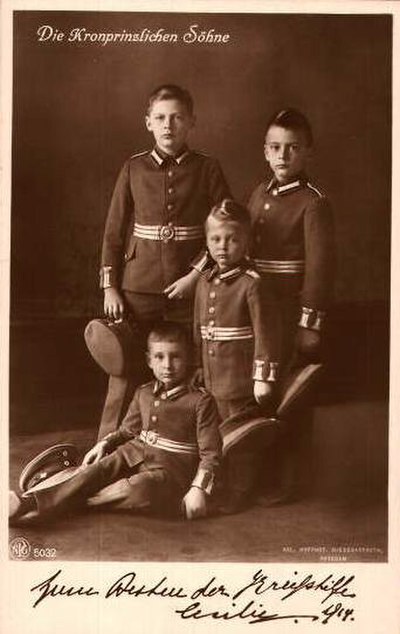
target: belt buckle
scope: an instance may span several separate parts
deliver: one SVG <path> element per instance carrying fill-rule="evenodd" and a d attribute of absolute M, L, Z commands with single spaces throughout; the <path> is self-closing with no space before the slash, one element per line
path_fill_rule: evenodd
<path fill-rule="evenodd" d="M 206 336 L 207 340 L 211 341 L 214 340 L 215 334 L 214 327 L 210 326 L 207 327 Z"/>
<path fill-rule="evenodd" d="M 146 443 L 152 445 L 156 444 L 158 437 L 158 433 L 152 430 L 146 432 Z"/>
<path fill-rule="evenodd" d="M 172 240 L 175 236 L 175 231 L 173 226 L 169 225 L 165 225 L 161 227 L 160 232 L 160 238 L 164 241 L 168 241 Z"/>

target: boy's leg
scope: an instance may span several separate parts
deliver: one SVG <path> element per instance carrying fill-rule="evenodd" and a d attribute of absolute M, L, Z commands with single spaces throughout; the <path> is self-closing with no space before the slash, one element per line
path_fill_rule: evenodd
<path fill-rule="evenodd" d="M 98 441 L 109 433 L 115 431 L 120 425 L 131 401 L 136 387 L 150 379 L 149 371 L 145 360 L 146 342 L 149 331 L 154 323 L 162 319 L 164 304 L 163 296 L 155 294 L 137 293 L 124 291 L 125 307 L 128 315 L 140 328 L 142 335 L 142 342 L 138 344 L 135 376 L 109 376 L 108 388 L 99 426 Z"/>
<path fill-rule="evenodd" d="M 222 472 L 223 488 L 221 494 L 221 503 L 218 505 L 220 512 L 227 514 L 238 512 L 244 509 L 250 504 L 259 471 L 259 457 L 260 439 L 258 434 L 255 434 L 250 437 L 241 441 L 237 446 L 230 450 L 229 454 L 224 458 L 222 466 Z M 217 399 L 217 407 L 222 420 L 239 412 L 251 404 L 254 404 L 252 398 L 247 397 L 233 400 L 223 400 Z"/>
<path fill-rule="evenodd" d="M 142 333 L 142 345 L 138 347 L 137 376 L 125 376 L 121 377 L 109 376 L 108 389 L 99 426 L 98 440 L 118 428 L 124 417 L 135 390 L 138 385 L 150 379 L 151 375 L 147 366 L 145 358 L 147 336 L 155 323 L 164 320 L 174 321 L 188 325 L 191 330 L 192 318 L 192 300 L 176 299 L 170 300 L 161 294 L 139 293 L 124 291 L 124 297 L 128 313 L 139 326 Z"/>
<path fill-rule="evenodd" d="M 20 508 L 16 508 L 14 504 L 10 511 L 10 518 L 21 517 L 26 511 L 37 510 L 37 515 L 47 517 L 56 515 L 68 509 L 78 506 L 84 502 L 92 495 L 110 483 L 132 474 L 132 468 L 128 466 L 122 452 L 114 451 L 113 453 L 103 458 L 98 462 L 79 470 L 69 479 L 54 485 L 24 494 L 20 499 Z"/>
<path fill-rule="evenodd" d="M 149 470 L 143 463 L 138 469 L 137 473 L 116 482 L 99 491 L 96 495 L 88 499 L 87 504 L 92 507 L 106 506 L 113 510 L 152 512 L 176 515 L 183 494 L 172 481 L 167 472 L 161 468 Z"/>

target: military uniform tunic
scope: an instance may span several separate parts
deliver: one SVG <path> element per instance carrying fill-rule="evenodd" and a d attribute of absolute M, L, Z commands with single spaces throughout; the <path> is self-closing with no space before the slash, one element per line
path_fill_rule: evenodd
<path fill-rule="evenodd" d="M 253 270 L 249 269 L 248 262 L 224 272 L 219 272 L 216 266 L 200 278 L 196 290 L 195 303 L 194 333 L 197 350 L 201 352 L 205 386 L 217 400 L 232 400 L 253 396 L 253 378 L 268 380 L 271 359 L 269 355 L 270 343 L 267 317 L 264 313 L 260 295 L 260 276 Z"/>
<path fill-rule="evenodd" d="M 252 194 L 248 205 L 252 220 L 253 230 L 253 242 L 251 254 L 257 269 L 262 278 L 262 291 L 264 300 L 275 314 L 274 326 L 280 345 L 280 361 L 287 362 L 294 345 L 293 340 L 298 324 L 317 329 L 330 302 L 333 289 L 334 259 L 334 231 L 331 207 L 326 197 L 310 184 L 304 175 L 292 182 L 280 187 L 274 180 L 268 183 L 261 183 Z"/>
<path fill-rule="evenodd" d="M 204 222 L 212 206 L 231 195 L 219 164 L 216 160 L 198 152 L 186 148 L 178 157 L 171 157 L 155 148 L 151 151 L 135 155 L 125 163 L 119 175 L 111 201 L 105 228 L 101 260 L 102 287 L 110 285 L 128 291 L 160 294 L 170 284 L 189 271 L 190 263 L 204 245 Z"/>
<path fill-rule="evenodd" d="M 208 493 L 212 492 L 215 474 L 219 465 L 221 449 L 221 441 L 218 429 L 219 420 L 215 401 L 211 395 L 202 390 L 183 385 L 166 391 L 156 380 L 138 388 L 119 430 L 111 433 L 105 438 L 107 450 L 112 452 L 95 463 L 80 470 L 70 479 L 57 485 L 32 492 L 35 497 L 39 514 L 54 514 L 66 507 L 87 500 L 99 491 L 100 503 L 114 502 L 118 508 L 137 508 L 161 506 L 166 502 L 178 508 L 183 497 L 191 486 L 196 486 Z M 101 489 L 113 483 L 119 486 L 106 488 L 103 496 Z"/>

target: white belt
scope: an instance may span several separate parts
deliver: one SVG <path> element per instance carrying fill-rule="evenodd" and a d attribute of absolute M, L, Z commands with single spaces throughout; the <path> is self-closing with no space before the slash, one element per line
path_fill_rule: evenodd
<path fill-rule="evenodd" d="M 198 455 L 198 448 L 196 444 L 172 441 L 172 440 L 159 436 L 157 432 L 150 430 L 146 431 L 142 430 L 139 437 L 145 444 L 149 445 L 168 451 L 178 453 L 183 453 L 193 455 Z"/>
<path fill-rule="evenodd" d="M 255 259 L 254 262 L 258 271 L 261 273 L 272 273 L 285 274 L 300 273 L 304 272 L 305 264 L 304 260 L 267 260 Z"/>
<path fill-rule="evenodd" d="M 223 327 L 201 326 L 201 333 L 202 339 L 214 341 L 225 341 L 238 340 L 253 339 L 254 335 L 252 327 Z"/>
<path fill-rule="evenodd" d="M 179 241 L 183 241 L 200 239 L 204 237 L 204 229 L 203 225 L 183 226 L 175 226 L 171 224 L 161 226 L 157 225 L 144 225 L 135 223 L 133 232 L 134 236 L 144 239 L 159 241 L 168 241 L 172 240 Z"/>

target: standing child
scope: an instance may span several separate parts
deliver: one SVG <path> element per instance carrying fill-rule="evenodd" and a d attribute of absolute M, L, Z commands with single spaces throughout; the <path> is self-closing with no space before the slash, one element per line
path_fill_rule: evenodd
<path fill-rule="evenodd" d="M 302 113 L 292 108 L 276 113 L 268 123 L 265 141 L 265 158 L 273 174 L 272 180 L 260 184 L 252 194 L 249 204 L 254 236 L 251 254 L 262 277 L 262 296 L 275 313 L 276 343 L 279 347 L 280 375 L 283 381 L 295 366 L 319 361 L 323 334 L 323 324 L 333 289 L 334 257 L 334 233 L 331 207 L 326 197 L 310 183 L 306 174 L 306 167 L 312 151 L 313 137 L 309 122 Z M 310 442 L 312 421 L 311 410 L 297 411 L 294 420 L 289 420 L 283 448 L 283 471 L 279 496 L 280 500 L 296 498 L 301 492 L 301 481 L 304 476 L 307 446 Z"/>
<path fill-rule="evenodd" d="M 41 466 L 40 457 L 29 466 L 32 478 L 44 483 L 30 488 L 21 497 L 10 491 L 10 520 L 14 522 L 32 513 L 34 517 L 53 517 L 88 502 L 93 504 L 106 503 L 109 507 L 134 511 L 182 512 L 189 520 L 206 515 L 208 511 L 208 498 L 213 488 L 214 476 L 219 464 L 221 443 L 218 428 L 218 414 L 214 399 L 204 391 L 188 386 L 188 380 L 191 374 L 191 346 L 187 330 L 178 324 L 164 323 L 153 330 L 148 337 L 148 363 L 154 375 L 153 381 L 138 388 L 121 427 L 101 440 L 86 454 L 82 465 L 68 480 L 46 483 L 46 473 L 37 473 Z M 98 497 L 91 497 L 101 490 Z M 25 481 L 28 474 L 25 468 Z"/>
<path fill-rule="evenodd" d="M 260 276 L 250 267 L 246 257 L 250 233 L 250 220 L 247 210 L 229 198 L 213 208 L 206 221 L 206 234 L 208 251 L 214 263 L 214 267 L 200 278 L 197 286 L 195 300 L 195 340 L 198 352 L 198 361 L 202 360 L 205 387 L 212 393 L 216 400 L 221 418 L 224 419 L 242 410 L 252 402 L 265 403 L 271 399 L 276 366 L 270 355 L 269 335 L 267 317 L 264 313 L 260 293 Z M 240 444 L 237 451 L 231 453 L 226 466 L 230 495 L 229 510 L 239 510 L 248 500 L 248 496 L 255 482 L 257 445 Z"/>
<path fill-rule="evenodd" d="M 106 316 L 117 320 L 129 314 L 145 333 L 158 321 L 164 319 L 190 324 L 192 319 L 192 296 L 198 275 L 196 268 L 190 268 L 190 263 L 204 245 L 204 221 L 211 207 L 230 193 L 218 161 L 188 148 L 187 139 L 195 123 L 192 98 L 188 91 L 176 85 L 162 85 L 154 90 L 150 96 L 145 122 L 155 141 L 153 149 L 134 155 L 126 161 L 117 180 L 106 221 L 101 258 L 101 287 L 104 291 L 104 311 Z M 99 438 L 110 429 L 110 419 L 115 422 L 122 412 L 128 386 L 125 378 L 111 377 Z"/>

